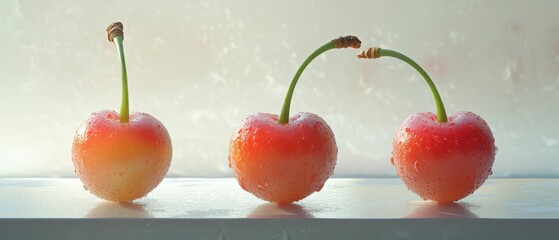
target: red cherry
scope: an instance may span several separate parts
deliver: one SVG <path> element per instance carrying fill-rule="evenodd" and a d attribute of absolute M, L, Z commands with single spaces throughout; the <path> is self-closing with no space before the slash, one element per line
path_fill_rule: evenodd
<path fill-rule="evenodd" d="M 300 76 L 308 64 L 315 58 L 326 51 L 337 48 L 360 47 L 360 40 L 353 36 L 346 36 L 328 42 L 315 51 L 305 60 L 296 73 L 288 89 L 280 115 L 261 113 L 252 115 L 243 120 L 237 128 L 231 139 L 229 150 L 229 165 L 233 170 L 239 184 L 243 189 L 264 200 L 279 203 L 289 203 L 300 200 L 313 193 L 320 190 L 333 171 L 336 163 L 337 153 L 337 148 L 333 133 L 325 121 L 316 114 L 308 113 L 299 113 L 289 118 L 290 105 L 295 86 Z"/>
<path fill-rule="evenodd" d="M 448 118 L 442 100 L 434 83 L 425 71 L 415 62 L 406 56 L 396 51 L 378 48 L 370 48 L 358 54 L 358 58 L 377 58 L 385 56 L 397 58 L 407 63 L 418 71 L 426 81 L 432 92 L 437 108 L 437 115 L 430 113 L 420 113 L 413 115 L 404 121 L 397 133 L 393 142 L 393 156 L 390 161 L 396 168 L 398 174 L 410 190 L 414 192 L 423 198 L 439 202 L 451 202 L 464 198 L 480 187 L 492 172 L 492 167 L 497 149 L 494 143 L 494 139 L 488 124 L 479 116 L 470 112 L 458 112 Z"/>
<path fill-rule="evenodd" d="M 414 192 L 423 198 L 439 202 L 452 202 L 463 198 L 472 193 L 481 186 L 491 173 L 491 169 L 495 158 L 496 150 L 493 136 L 487 123 L 479 116 L 470 112 L 457 112 L 449 117 L 447 122 L 439 123 L 436 115 L 432 113 L 422 113 L 414 114 L 404 121 L 393 140 L 393 162 L 398 174 L 410 190 Z"/>
<path fill-rule="evenodd" d="M 163 124 L 149 114 L 136 112 L 131 113 L 129 122 L 124 123 L 120 122 L 118 112 L 105 110 L 93 113 L 78 129 L 74 138 L 72 149 L 72 157 L 76 172 L 87 189 L 96 196 L 110 201 L 130 201 L 144 196 L 152 190 L 162 181 L 168 170 L 171 162 L 172 154 L 171 140 L 168 133 Z"/>
<path fill-rule="evenodd" d="M 98 197 L 108 200 L 123 202 L 130 201 L 144 196 L 152 190 L 161 182 L 168 170 L 172 156 L 172 144 L 168 133 L 162 123 L 149 114 L 137 112 L 129 113 L 128 85 L 123 46 L 123 25 L 119 22 L 114 22 L 107 29 L 109 42 L 114 42 L 120 57 L 122 76 L 122 98 L 120 114 L 114 111 L 105 110 L 93 113 L 76 131 L 72 147 L 72 158 L 76 174 L 79 176 L 85 188 Z"/>
<path fill-rule="evenodd" d="M 241 122 L 231 140 L 229 154 L 229 163 L 241 187 L 261 199 L 279 203 L 290 203 L 304 198 L 314 192 L 320 191 L 328 178 L 333 173 L 337 156 L 337 148 L 334 135 L 325 121 L 316 114 L 308 113 L 299 113 L 291 117 L 289 124 L 278 124 L 278 115 L 265 113 L 258 113 L 248 117 Z"/>

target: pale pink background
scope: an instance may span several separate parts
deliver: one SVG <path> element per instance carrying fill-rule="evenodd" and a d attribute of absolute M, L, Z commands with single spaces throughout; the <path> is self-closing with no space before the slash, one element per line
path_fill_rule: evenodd
<path fill-rule="evenodd" d="M 227 164 L 227 151 L 229 139 L 236 124 L 250 113 L 265 112 L 279 113 L 286 89 L 299 64 L 318 46 L 340 35 L 355 34 L 363 40 L 363 47 L 374 45 L 398 50 L 412 57 L 425 67 L 438 86 L 449 112 L 469 110 L 481 115 L 491 126 L 499 149 L 492 177 L 559 177 L 559 34 L 558 1 L 367 1 L 199 1 L 70 1 L 7 0 L 0 3 L 0 177 L 35 176 L 74 177 L 70 151 L 72 138 L 76 129 L 92 111 L 120 108 L 120 91 L 119 66 L 114 46 L 106 41 L 105 28 L 109 22 L 119 20 L 125 23 L 125 47 L 129 73 L 131 110 L 149 112 L 163 122 L 171 134 L 175 156 L 168 176 L 207 177 L 228 177 L 233 175 Z M 330 51 L 312 63 L 303 75 L 293 98 L 292 112 L 307 111 L 319 114 L 329 123 L 337 137 L 339 154 L 335 176 L 396 176 L 390 161 L 392 137 L 402 121 L 414 112 L 435 111 L 430 92 L 420 76 L 407 65 L 392 59 L 373 61 L 356 60 L 356 50 Z"/>

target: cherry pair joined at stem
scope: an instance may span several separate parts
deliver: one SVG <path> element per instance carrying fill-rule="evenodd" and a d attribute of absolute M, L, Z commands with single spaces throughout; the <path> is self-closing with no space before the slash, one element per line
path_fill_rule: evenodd
<path fill-rule="evenodd" d="M 289 121 L 289 112 L 294 89 L 303 71 L 311 61 L 319 55 L 334 48 L 334 40 L 314 51 L 303 63 L 296 73 L 288 89 L 280 115 L 261 113 L 252 115 L 243 120 L 236 130 L 231 140 L 229 152 L 229 165 L 233 170 L 241 187 L 247 191 L 262 199 L 279 203 L 290 203 L 301 199 L 322 188 L 325 182 L 333 172 L 336 163 L 338 151 L 333 133 L 327 123 L 317 115 L 309 113 L 298 113 Z M 423 198 L 439 202 L 451 202 L 464 198 L 480 187 L 490 174 L 496 152 L 493 135 L 487 123 L 477 115 L 470 112 L 459 112 L 448 117 L 439 93 L 429 75 L 415 62 L 403 54 L 388 49 L 370 48 L 358 54 L 359 58 L 393 57 L 406 62 L 422 75 L 432 92 L 436 105 L 437 115 L 430 113 L 420 113 L 413 115 L 404 122 L 394 138 L 392 163 L 396 168 L 398 174 L 410 189 Z M 355 48 L 359 48 L 360 44 L 347 45 Z M 350 37 L 357 43 L 357 38 Z"/>

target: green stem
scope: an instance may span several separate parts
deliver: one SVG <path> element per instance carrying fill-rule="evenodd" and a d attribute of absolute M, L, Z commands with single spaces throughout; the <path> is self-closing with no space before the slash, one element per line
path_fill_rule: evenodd
<path fill-rule="evenodd" d="M 313 61 L 317 57 L 321 54 L 329 50 L 336 48 L 336 44 L 334 40 L 325 44 L 316 50 L 310 55 L 306 59 L 299 68 L 292 80 L 284 100 L 284 102 L 279 118 L 279 124 L 288 124 L 289 122 L 290 110 L 290 106 L 294 90 L 299 78 L 309 63 Z"/>
<path fill-rule="evenodd" d="M 447 115 L 444 106 L 443 102 L 437 89 L 435 85 L 429 76 L 418 64 L 408 57 L 398 52 L 391 50 L 384 49 L 380 48 L 378 51 L 379 57 L 386 56 L 393 57 L 401 60 L 409 64 L 421 74 L 429 86 L 433 95 L 435 102 L 437 110 L 437 115 L 438 121 L 442 123 L 447 121 Z"/>
<path fill-rule="evenodd" d="M 306 58 L 302 65 L 299 68 L 291 82 L 288 90 L 286 94 L 278 122 L 281 124 L 289 124 L 290 106 L 294 90 L 299 78 L 304 70 L 307 66 L 311 62 L 317 57 L 321 54 L 327 51 L 332 49 L 345 48 L 351 47 L 352 48 L 359 48 L 361 45 L 361 41 L 357 37 L 350 35 L 338 38 L 330 41 L 319 48 Z"/>
<path fill-rule="evenodd" d="M 123 36 L 117 36 L 113 38 L 118 52 L 121 64 L 122 78 L 122 97 L 120 115 L 120 122 L 124 123 L 129 121 L 129 105 L 128 88 L 127 75 L 123 43 Z"/>

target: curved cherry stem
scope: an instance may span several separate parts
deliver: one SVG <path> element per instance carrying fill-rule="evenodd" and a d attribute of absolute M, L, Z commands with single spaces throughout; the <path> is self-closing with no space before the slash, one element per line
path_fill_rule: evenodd
<path fill-rule="evenodd" d="M 121 65 L 122 89 L 122 95 L 120 115 L 120 122 L 124 123 L 129 121 L 129 107 L 128 86 L 126 65 L 124 52 L 123 41 L 123 28 L 122 23 L 118 22 L 116 23 L 112 23 L 107 29 L 109 41 L 114 42 L 118 53 L 119 53 L 119 57 Z"/>
<path fill-rule="evenodd" d="M 299 79 L 302 73 L 309 64 L 317 57 L 326 51 L 338 48 L 345 48 L 350 47 L 355 48 L 359 48 L 361 43 L 357 37 L 353 36 L 346 36 L 344 37 L 340 37 L 329 42 L 323 45 L 308 56 L 299 68 L 293 78 L 286 94 L 278 122 L 281 124 L 289 124 L 290 107 L 294 90 Z"/>
<path fill-rule="evenodd" d="M 403 61 L 407 63 L 420 73 L 427 83 L 431 91 L 434 98 L 437 110 L 437 118 L 440 123 L 447 122 L 447 116 L 445 108 L 443 102 L 437 89 L 434 83 L 427 73 L 414 61 L 405 55 L 401 53 L 391 50 L 379 48 L 370 48 L 358 54 L 358 58 L 377 58 L 385 56 L 392 57 L 396 58 Z"/>

